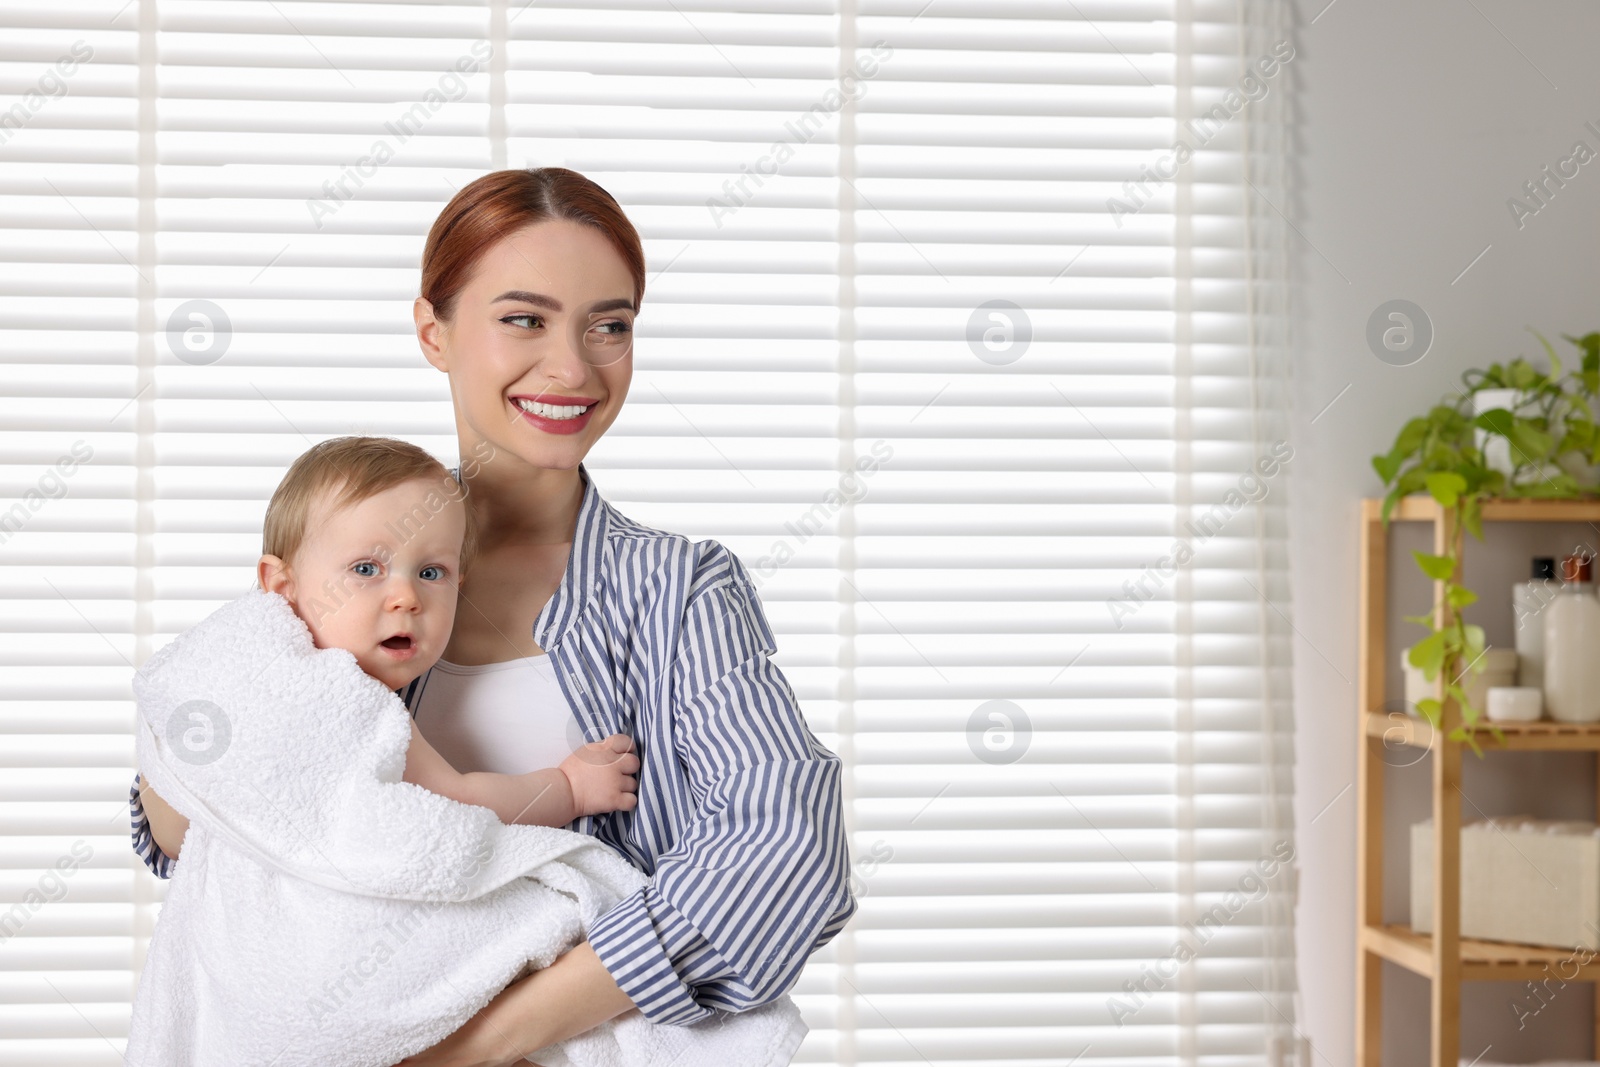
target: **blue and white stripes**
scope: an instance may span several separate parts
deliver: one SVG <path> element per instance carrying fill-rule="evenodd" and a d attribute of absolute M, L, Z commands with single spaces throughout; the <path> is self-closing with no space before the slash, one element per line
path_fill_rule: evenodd
<path fill-rule="evenodd" d="M 130 815 L 132 826 L 133 848 L 155 875 L 163 879 L 171 878 L 176 861 L 166 856 L 153 839 L 148 818 L 144 811 L 139 794 L 139 776 L 137 773 L 130 789 Z"/>
<path fill-rule="evenodd" d="M 596 921 L 587 938 L 608 970 L 645 1016 L 659 1023 L 685 1024 L 708 1017 L 713 1009 L 738 1012 L 766 1003 L 791 989 L 810 953 L 830 941 L 856 911 L 842 811 L 840 760 L 811 734 L 785 676 L 768 658 L 776 643 L 753 585 L 740 560 L 714 539 L 696 542 L 635 523 L 609 506 L 580 463 L 584 490 L 572 552 L 562 582 L 535 622 L 534 637 L 552 658 L 562 690 L 591 741 L 619 732 L 632 735 L 641 765 L 637 809 L 579 818 L 568 827 L 611 845 L 653 880 Z M 135 849 L 155 874 L 170 878 L 172 864 L 152 841 L 135 786 L 131 794 Z M 410 707 L 426 675 L 398 692 Z"/>

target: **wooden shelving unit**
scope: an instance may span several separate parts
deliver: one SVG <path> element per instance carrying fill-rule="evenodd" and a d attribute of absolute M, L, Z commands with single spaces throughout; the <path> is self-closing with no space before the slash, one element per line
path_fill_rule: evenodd
<path fill-rule="evenodd" d="M 1460 994 L 1462 981 L 1524 981 L 1544 977 L 1546 968 L 1570 959 L 1571 951 L 1461 938 L 1459 931 L 1461 772 L 1464 744 L 1447 737 L 1462 722 L 1455 700 L 1444 700 L 1440 732 L 1424 720 L 1385 714 L 1386 631 L 1388 540 L 1381 518 L 1382 500 L 1365 499 L 1361 514 L 1359 640 L 1358 850 L 1357 1067 L 1379 1067 L 1381 1060 L 1381 962 L 1387 959 L 1431 980 L 1430 1067 L 1458 1067 L 1460 1055 Z M 1431 749 L 1432 770 L 1434 935 L 1383 922 L 1384 749 L 1387 744 Z M 1600 724 L 1499 723 L 1503 744 L 1484 726 L 1474 728 L 1473 737 L 1484 750 L 1600 751 Z M 1497 500 L 1483 502 L 1483 521 L 1600 522 L 1600 500 L 1568 501 Z M 1430 497 L 1421 494 L 1398 501 L 1390 521 L 1432 522 L 1434 553 L 1445 554 L 1447 547 L 1442 511 Z M 1595 1058 L 1600 1060 L 1600 960 L 1599 956 L 1570 977 L 1573 960 L 1560 971 L 1563 979 L 1595 983 Z M 1454 543 L 1459 561 L 1464 536 L 1457 530 Z M 1435 583 L 1435 605 L 1441 604 L 1443 583 Z"/>

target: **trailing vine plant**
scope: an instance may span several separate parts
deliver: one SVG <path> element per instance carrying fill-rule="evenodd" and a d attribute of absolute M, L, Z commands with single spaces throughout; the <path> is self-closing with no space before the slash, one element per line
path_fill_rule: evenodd
<path fill-rule="evenodd" d="M 1600 397 L 1600 331 L 1577 337 L 1562 335 L 1582 353 L 1578 369 L 1566 374 L 1550 342 L 1533 330 L 1548 355 L 1551 366 L 1543 373 L 1522 357 L 1465 372 L 1457 396 L 1406 422 L 1388 453 L 1372 456 L 1372 465 L 1388 490 L 1381 511 L 1386 529 L 1394 506 L 1405 495 L 1427 491 L 1443 512 L 1446 552 L 1442 555 L 1413 551 L 1418 566 L 1427 577 L 1442 584 L 1444 626 L 1438 626 L 1437 613 L 1404 617 L 1428 629 L 1430 633 L 1410 648 L 1407 660 L 1431 682 L 1447 671 L 1446 693 L 1460 705 L 1463 726 L 1453 730 L 1450 739 L 1467 742 L 1481 755 L 1470 729 L 1481 719 L 1481 709 L 1470 705 L 1463 675 L 1482 673 L 1485 648 L 1483 628 L 1463 621 L 1462 610 L 1477 600 L 1476 594 L 1454 579 L 1460 562 L 1456 547 L 1460 529 L 1482 542 L 1481 505 L 1485 498 L 1577 499 L 1591 494 L 1597 487 L 1596 466 L 1600 464 L 1600 435 L 1590 401 Z M 1487 389 L 1515 389 L 1518 396 L 1512 408 L 1497 407 L 1473 416 L 1474 395 Z M 1421 700 L 1417 708 L 1437 730 L 1441 726 L 1442 708 L 1437 697 Z M 1496 438 L 1505 440 L 1511 473 L 1485 458 Z"/>

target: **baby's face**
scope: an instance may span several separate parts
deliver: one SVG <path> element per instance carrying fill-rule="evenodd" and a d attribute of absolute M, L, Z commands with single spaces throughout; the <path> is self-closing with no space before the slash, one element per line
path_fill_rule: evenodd
<path fill-rule="evenodd" d="M 465 503 L 442 482 L 412 480 L 341 510 L 330 512 L 333 492 L 314 502 L 305 539 L 287 568 L 273 562 L 278 557 L 262 556 L 260 572 L 263 588 L 285 595 L 310 630 L 318 648 L 342 648 L 353 654 L 364 671 L 392 690 L 406 684 L 426 671 L 441 656 L 451 633 L 457 604 L 461 548 L 465 525 Z"/>

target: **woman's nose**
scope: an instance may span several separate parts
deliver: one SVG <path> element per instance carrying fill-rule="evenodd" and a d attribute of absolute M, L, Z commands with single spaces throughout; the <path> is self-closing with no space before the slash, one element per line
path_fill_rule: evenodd
<path fill-rule="evenodd" d="M 588 378 L 589 360 L 585 345 L 585 328 L 581 321 L 574 319 L 560 331 L 561 341 L 550 346 L 540 369 L 551 379 L 568 388 L 574 388 Z"/>

